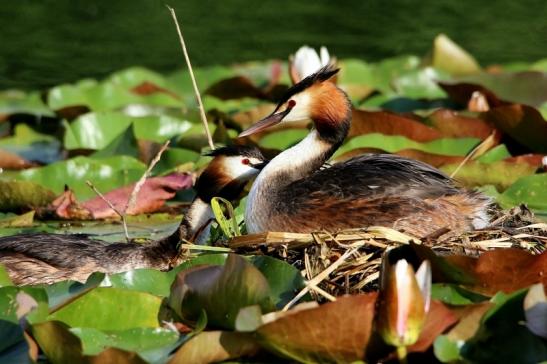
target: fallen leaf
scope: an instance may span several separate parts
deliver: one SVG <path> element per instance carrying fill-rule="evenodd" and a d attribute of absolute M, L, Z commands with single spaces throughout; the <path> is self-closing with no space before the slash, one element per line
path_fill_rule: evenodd
<path fill-rule="evenodd" d="M 277 354 L 302 362 L 349 362 L 364 360 L 366 348 L 372 333 L 376 292 L 364 295 L 355 295 L 338 297 L 337 301 L 324 304 L 316 308 L 300 310 L 292 314 L 284 316 L 259 328 L 257 332 L 259 342 L 265 347 Z"/>
<path fill-rule="evenodd" d="M 173 198 L 178 190 L 192 187 L 192 176 L 188 174 L 175 173 L 167 176 L 148 178 L 138 193 L 135 206 L 127 211 L 128 214 L 133 215 L 154 212 L 165 204 L 166 200 Z M 118 216 L 106 203 L 102 198 L 96 196 L 96 198 L 83 202 L 82 207 L 90 211 L 94 219 L 99 219 L 112 218 Z M 103 195 L 109 201 L 120 211 L 124 211 L 130 196 L 134 188 L 134 184 L 116 189 Z"/>

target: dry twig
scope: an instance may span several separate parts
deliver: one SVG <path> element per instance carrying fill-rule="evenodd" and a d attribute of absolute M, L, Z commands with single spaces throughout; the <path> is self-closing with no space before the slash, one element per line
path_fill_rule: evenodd
<path fill-rule="evenodd" d="M 125 210 L 123 214 L 102 194 L 89 180 L 85 183 L 110 207 L 117 215 L 119 215 L 122 220 L 123 228 L 124 228 L 124 232 L 127 242 L 130 242 L 130 238 L 128 232 L 125 216 Z"/>
<path fill-rule="evenodd" d="M 200 113 L 201 118 L 203 123 L 210 148 L 214 150 L 215 148 L 210 131 L 208 125 L 204 107 L 202 101 L 197 85 L 194 75 L 190 60 L 186 47 L 185 43 L 176 14 L 174 9 L 167 5 L 166 6 L 170 12 L 176 27 L 182 49 L 189 71 L 193 86 L 196 96 Z"/>

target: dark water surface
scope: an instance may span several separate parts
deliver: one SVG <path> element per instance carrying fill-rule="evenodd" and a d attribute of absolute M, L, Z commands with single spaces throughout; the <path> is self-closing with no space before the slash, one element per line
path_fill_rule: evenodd
<path fill-rule="evenodd" d="M 326 45 L 340 57 L 356 57 L 372 60 L 408 53 L 423 54 L 428 50 L 434 35 L 444 32 L 475 55 L 482 64 L 519 61 L 533 61 L 547 56 L 547 0 L 500 0 L 493 2 L 442 0 L 411 1 L 405 0 L 381 1 L 299 1 L 293 0 L 263 1 L 236 0 L 222 1 L 196 0 L 119 0 L 110 1 L 73 0 L 0 0 L 0 88 L 41 88 L 86 77 L 102 77 L 115 70 L 132 65 L 143 65 L 161 71 L 170 71 L 182 66 L 183 61 L 173 23 L 164 4 L 168 3 L 177 10 L 194 65 L 225 64 L 242 61 L 285 57 L 303 44 Z"/>

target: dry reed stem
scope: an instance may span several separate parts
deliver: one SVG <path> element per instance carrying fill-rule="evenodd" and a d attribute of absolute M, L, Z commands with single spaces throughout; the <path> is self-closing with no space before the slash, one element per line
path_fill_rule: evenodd
<path fill-rule="evenodd" d="M 210 149 L 214 150 L 215 148 L 210 131 L 208 125 L 204 107 L 202 101 L 199 90 L 197 85 L 188 53 L 186 47 L 185 43 L 176 14 L 174 9 L 167 5 L 166 6 L 170 12 L 176 27 L 180 43 L 185 59 L 187 65 L 198 104 L 199 109 L 201 118 L 203 123 Z"/>
<path fill-rule="evenodd" d="M 118 215 L 119 215 L 122 220 L 124 231 L 125 236 L 128 243 L 130 242 L 130 238 L 128 232 L 125 216 L 125 213 L 123 214 L 119 211 L 116 208 L 98 189 L 88 180 L 87 179 L 86 183 L 108 206 Z"/>
<path fill-rule="evenodd" d="M 493 144 L 494 138 L 496 131 L 494 130 L 489 136 L 478 145 L 469 153 L 468 154 L 451 174 L 449 178 L 454 178 L 455 176 L 459 171 L 470 159 L 474 157 L 477 152 L 489 144 Z M 488 147 L 487 150 L 489 149 Z M 482 154 L 485 152 L 481 153 Z"/>
<path fill-rule="evenodd" d="M 351 249 L 353 250 L 348 250 L 336 261 L 316 276 L 307 282 L 305 287 L 289 302 L 283 307 L 282 311 L 286 311 L 302 298 L 311 288 L 311 286 L 315 286 L 325 279 L 333 272 L 351 255 L 355 253 L 358 249 Z"/>
<path fill-rule="evenodd" d="M 133 209 L 136 203 L 137 197 L 138 194 L 152 170 L 159 161 L 163 153 L 167 148 L 171 142 L 168 139 L 162 146 L 154 158 L 153 158 L 144 174 L 141 177 L 135 185 L 129 198 L 124 210 L 124 215 L 127 214 L 127 211 Z"/>

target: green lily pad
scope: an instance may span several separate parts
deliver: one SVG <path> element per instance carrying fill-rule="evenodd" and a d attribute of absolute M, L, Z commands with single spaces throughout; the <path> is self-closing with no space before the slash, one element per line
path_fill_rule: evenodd
<path fill-rule="evenodd" d="M 511 157 L 511 155 L 507 148 L 504 144 L 500 144 L 489 150 L 476 160 L 482 163 L 491 163 L 503 160 L 504 159 Z"/>
<path fill-rule="evenodd" d="M 437 81 L 442 80 L 447 78 L 447 75 L 431 67 L 426 67 L 426 68 L 415 70 L 397 78 L 393 82 L 393 86 L 397 94 L 405 97 L 421 99 L 421 98 L 430 99 L 441 98 L 446 97 L 446 93 L 438 86 Z"/>
<path fill-rule="evenodd" d="M 502 193 L 498 200 L 503 207 L 508 208 L 525 202 L 530 208 L 539 212 L 547 213 L 547 174 L 543 173 L 522 177 L 513 184 Z"/>
<path fill-rule="evenodd" d="M 501 358 L 508 363 L 538 363 L 544 361 L 547 357 L 547 346 L 544 340 L 530 332 L 526 326 L 521 323 L 525 320 L 523 305 L 526 290 L 521 290 L 509 295 L 499 294 L 491 299 L 497 305 L 486 313 L 481 322 L 481 326 L 475 336 L 462 347 L 461 353 L 464 358 L 472 362 L 488 362 L 495 358 Z"/>
<path fill-rule="evenodd" d="M 196 322 L 202 310 L 206 312 L 209 324 L 215 327 L 221 327 L 231 329 L 235 328 L 235 320 L 240 309 L 244 307 L 259 304 L 264 312 L 272 311 L 274 307 L 270 297 L 270 290 L 267 280 L 258 269 L 241 257 L 230 253 L 224 266 L 208 265 L 195 267 L 178 273 L 172 286 L 169 304 L 179 316 L 189 322 Z"/>
<path fill-rule="evenodd" d="M 161 298 L 147 293 L 118 288 L 109 288 L 99 287 L 92 290 L 63 307 L 49 316 L 48 319 L 61 321 L 73 327 L 94 328 L 100 330 L 124 330 L 138 327 L 147 328 L 156 328 L 159 326 L 158 319 L 158 315 L 161 302 Z"/>
<path fill-rule="evenodd" d="M 270 133 L 261 138 L 259 142 L 259 145 L 265 148 L 270 148 L 275 149 L 284 150 L 295 144 L 304 138 L 310 131 L 306 129 L 288 129 Z"/>
<path fill-rule="evenodd" d="M 13 286 L 13 284 L 7 272 L 5 267 L 1 264 L 0 265 L 0 287 Z"/>
<path fill-rule="evenodd" d="M 123 186 L 136 181 L 141 177 L 147 167 L 144 164 L 133 158 L 126 156 L 118 156 L 106 158 L 92 158 L 79 156 L 68 160 L 51 164 L 43 167 L 28 169 L 23 171 L 12 173 L 11 176 L 17 179 L 29 181 L 39 184 L 53 191 L 54 193 L 59 194 L 64 191 L 64 186 L 67 185 L 72 189 L 78 198 L 83 200 L 88 198 L 95 197 L 95 193 L 84 183 L 88 180 L 91 181 L 99 191 L 104 192 Z"/>
<path fill-rule="evenodd" d="M 25 114 L 40 116 L 54 117 L 55 115 L 44 103 L 39 92 L 31 92 L 27 93 L 19 90 L 8 90 L 0 92 L 0 115 Z"/>
<path fill-rule="evenodd" d="M 458 45 L 444 34 L 440 34 L 435 37 L 433 46 L 432 63 L 434 67 L 454 75 L 462 75 L 480 72 L 481 69 L 474 57 Z"/>
<path fill-rule="evenodd" d="M 0 362 L 5 363 L 31 363 L 28 353 L 28 346 L 23 335 L 23 330 L 19 324 L 9 321 L 0 319 Z"/>
<path fill-rule="evenodd" d="M 469 291 L 455 284 L 436 283 L 432 285 L 431 296 L 432 299 L 436 299 L 448 304 L 453 305 L 466 305 L 470 304 L 484 301 L 488 299 L 488 297 Z"/>
<path fill-rule="evenodd" d="M 139 147 L 135 136 L 134 129 L 134 125 L 130 124 L 127 128 L 110 142 L 107 146 L 102 149 L 97 151 L 91 155 L 91 157 L 98 158 L 112 157 L 118 155 L 124 155 L 132 157 L 138 160 L 139 156 Z"/>
<path fill-rule="evenodd" d="M 105 282 L 108 282 L 109 285 L 113 287 L 149 293 L 161 297 L 165 297 L 169 296 L 171 285 L 173 281 L 173 277 L 166 272 L 150 269 L 139 269 L 131 271 L 109 275 L 105 278 Z"/>
<path fill-rule="evenodd" d="M 387 152 L 394 153 L 406 149 L 413 149 L 434 154 L 453 156 L 465 156 L 481 141 L 477 138 L 443 138 L 424 143 L 420 143 L 401 136 L 388 136 L 377 133 L 362 135 L 352 138 L 340 147 L 334 155 L 335 158 L 354 149 L 361 148 L 373 148 L 382 150 Z"/>
<path fill-rule="evenodd" d="M 135 328 L 126 330 L 112 331 L 102 331 L 92 328 L 71 328 L 69 331 L 81 340 L 84 355 L 95 355 L 110 347 L 117 348 L 137 353 L 144 359 L 151 362 L 156 362 L 167 357 L 170 351 L 174 349 L 179 337 L 179 333 L 168 329 L 158 328 Z"/>
<path fill-rule="evenodd" d="M 99 150 L 105 148 L 111 143 L 133 123 L 136 138 L 149 140 L 161 143 L 170 138 L 183 134 L 191 129 L 192 125 L 189 121 L 180 119 L 167 115 L 138 117 L 138 118 L 128 116 L 122 113 L 110 111 L 105 112 L 89 113 L 82 115 L 69 125 L 65 124 L 66 130 L 64 141 L 66 149 L 92 149 Z"/>

